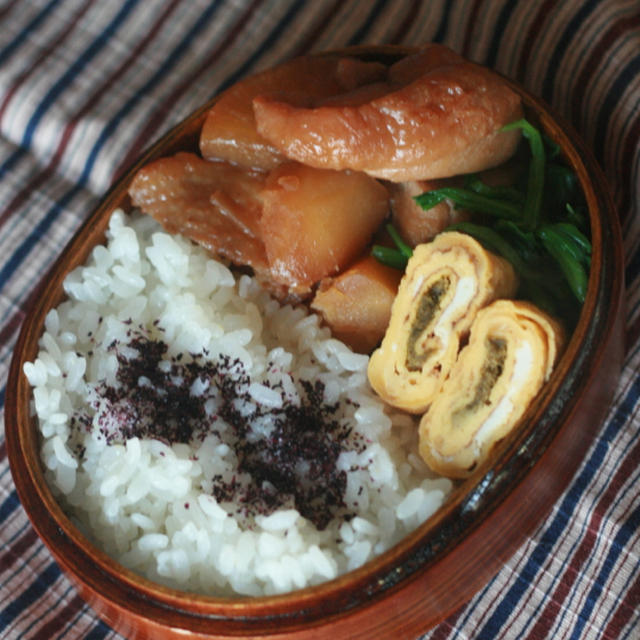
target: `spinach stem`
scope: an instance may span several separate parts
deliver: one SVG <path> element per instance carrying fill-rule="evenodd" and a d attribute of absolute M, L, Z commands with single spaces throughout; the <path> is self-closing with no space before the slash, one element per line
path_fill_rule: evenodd
<path fill-rule="evenodd" d="M 388 232 L 400 253 L 408 259 L 412 256 L 413 252 L 411 247 L 404 242 L 398 232 L 392 224 L 387 224 L 386 228 Z"/>
<path fill-rule="evenodd" d="M 506 131 L 520 128 L 524 137 L 528 140 L 532 156 L 529 166 L 529 172 L 526 196 L 523 215 L 523 226 L 529 230 L 533 230 L 538 226 L 541 215 L 542 202 L 544 193 L 545 164 L 546 162 L 544 145 L 541 133 L 524 118 L 504 126 L 501 130 Z"/>
<path fill-rule="evenodd" d="M 429 209 L 446 199 L 450 199 L 457 205 L 469 210 L 499 218 L 504 218 L 518 220 L 522 219 L 522 210 L 517 204 L 504 200 L 498 200 L 488 196 L 481 195 L 469 189 L 453 187 L 444 187 L 420 195 L 413 198 L 425 210 Z"/>
<path fill-rule="evenodd" d="M 378 260 L 381 264 L 401 270 L 405 270 L 408 260 L 408 258 L 396 249 L 379 245 L 373 245 L 371 252 L 372 256 Z"/>

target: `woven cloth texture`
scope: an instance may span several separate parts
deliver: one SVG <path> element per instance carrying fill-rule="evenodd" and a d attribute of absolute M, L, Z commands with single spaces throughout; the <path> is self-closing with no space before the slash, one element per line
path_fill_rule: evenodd
<path fill-rule="evenodd" d="M 623 229 L 626 273 L 625 360 L 613 402 L 593 444 L 551 512 L 495 576 L 473 599 L 423 637 L 428 639 L 563 638 L 574 640 L 640 638 L 640 402 L 640 277 L 640 5 L 637 0 L 310 0 L 182 0 L 0 0 L 0 405 L 4 406 L 7 376 L 12 353 L 33 289 L 118 175 L 140 152 L 208 99 L 243 76 L 296 55 L 349 45 L 387 43 L 417 45 L 432 41 L 445 43 L 470 59 L 492 67 L 539 95 L 574 126 L 594 153 L 609 182 Z M 18 499 L 7 459 L 3 418 L 0 429 L 0 638 L 120 639 L 84 602 L 33 531 Z"/>

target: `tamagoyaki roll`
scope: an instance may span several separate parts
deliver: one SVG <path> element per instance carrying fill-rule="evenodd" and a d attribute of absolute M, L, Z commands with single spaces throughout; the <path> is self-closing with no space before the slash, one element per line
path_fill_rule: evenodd
<path fill-rule="evenodd" d="M 424 413 L 440 389 L 457 357 L 461 343 L 466 337 L 477 311 L 496 299 L 514 296 L 519 281 L 510 262 L 488 251 L 477 241 L 468 235 L 452 231 L 439 234 L 432 242 L 418 245 L 409 261 L 392 306 L 390 322 L 380 346 L 371 356 L 368 368 L 369 381 L 376 392 L 389 404 L 413 413 Z"/>
<path fill-rule="evenodd" d="M 422 418 L 419 427 L 419 446 L 421 456 L 434 471 L 450 477 L 466 477 L 489 456 L 492 447 L 510 433 L 549 377 L 565 341 L 564 331 L 559 323 L 535 306 L 525 301 L 498 300 L 479 311 L 470 331 L 469 342 L 461 351 L 457 360 L 440 392 Z"/>

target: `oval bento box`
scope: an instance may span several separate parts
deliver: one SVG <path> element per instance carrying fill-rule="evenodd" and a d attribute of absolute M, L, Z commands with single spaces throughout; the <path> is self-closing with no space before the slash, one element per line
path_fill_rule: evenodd
<path fill-rule="evenodd" d="M 586 198 L 592 234 L 593 255 L 587 295 L 576 329 L 547 386 L 527 411 L 518 430 L 495 450 L 490 460 L 459 485 L 439 512 L 396 546 L 359 569 L 324 584 L 278 596 L 226 598 L 193 595 L 159 586 L 125 569 L 89 542 L 65 515 L 45 483 L 39 452 L 38 429 L 30 410 L 30 389 L 22 370 L 24 362 L 35 359 L 46 313 L 63 299 L 62 281 L 68 272 L 85 261 L 94 245 L 102 243 L 111 212 L 117 208 L 132 209 L 126 190 L 137 169 L 153 159 L 182 150 L 196 150 L 199 130 L 213 101 L 201 107 L 157 142 L 112 188 L 55 262 L 26 316 L 14 353 L 7 387 L 5 417 L 8 456 L 20 500 L 33 526 L 60 566 L 99 615 L 125 637 L 202 638 L 360 638 L 417 637 L 471 598 L 498 570 L 528 534 L 542 521 L 571 479 L 597 433 L 616 384 L 622 360 L 623 259 L 619 225 L 607 184 L 591 153 L 569 125 L 560 119 L 541 101 L 513 83 L 509 83 L 522 97 L 527 113 L 561 149 L 565 159 L 577 174 Z M 367 60 L 393 61 L 410 52 L 404 48 L 380 46 L 344 50 Z"/>

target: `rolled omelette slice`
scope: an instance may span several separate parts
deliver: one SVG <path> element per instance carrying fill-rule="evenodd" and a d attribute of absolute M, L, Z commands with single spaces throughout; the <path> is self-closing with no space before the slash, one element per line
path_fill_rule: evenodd
<path fill-rule="evenodd" d="M 469 342 L 461 351 L 457 360 L 439 394 L 421 420 L 419 428 L 419 444 L 421 456 L 434 471 L 450 477 L 466 477 L 480 464 L 486 460 L 493 446 L 510 433 L 550 375 L 564 343 L 564 333 L 560 324 L 532 304 L 522 301 L 498 300 L 479 311 L 470 331 Z"/>
<path fill-rule="evenodd" d="M 416 246 L 411 257 L 392 306 L 389 325 L 380 346 L 371 356 L 368 368 L 369 381 L 376 392 L 389 404 L 413 413 L 423 413 L 431 403 L 456 359 L 462 338 L 466 336 L 477 311 L 495 299 L 514 295 L 518 284 L 516 275 L 510 263 L 486 250 L 473 237 L 457 232 L 440 233 L 432 242 Z"/>

